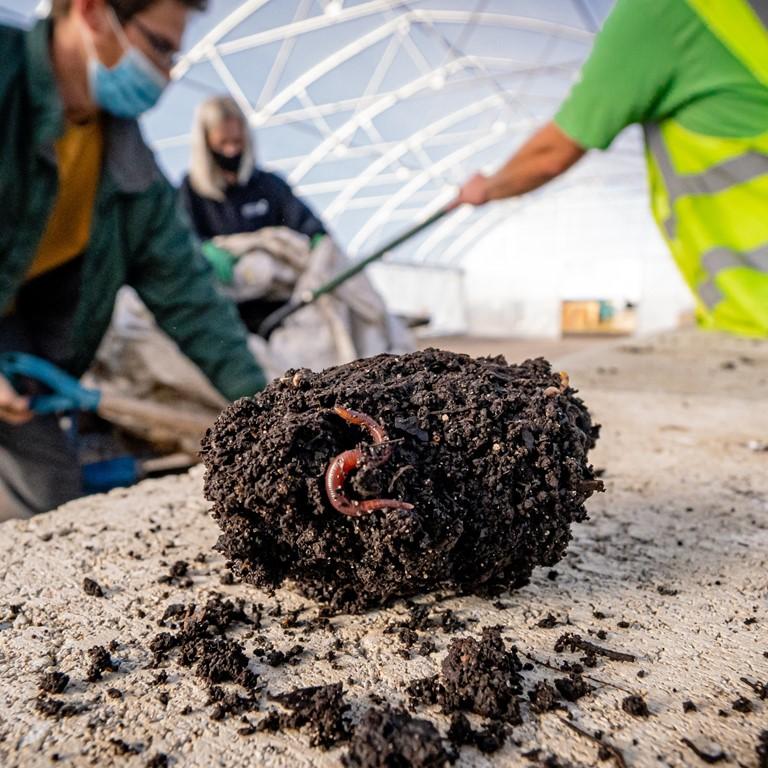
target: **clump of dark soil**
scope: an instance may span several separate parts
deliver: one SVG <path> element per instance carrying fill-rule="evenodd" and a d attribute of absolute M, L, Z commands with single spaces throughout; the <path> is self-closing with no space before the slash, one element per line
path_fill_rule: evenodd
<path fill-rule="evenodd" d="M 342 759 L 344 765 L 350 768 L 442 768 L 455 762 L 457 754 L 450 743 L 441 737 L 434 724 L 426 720 L 413 718 L 406 710 L 386 707 L 369 709 L 355 728 L 348 752 Z"/>
<path fill-rule="evenodd" d="M 68 702 L 41 694 L 35 700 L 35 709 L 41 714 L 48 717 L 59 719 L 75 716 L 80 714 L 88 709 L 88 705 L 81 702 Z"/>
<path fill-rule="evenodd" d="M 572 673 L 566 678 L 559 678 L 554 680 L 554 684 L 561 697 L 567 701 L 574 702 L 591 692 L 592 688 L 579 673 Z"/>
<path fill-rule="evenodd" d="M 447 736 L 449 740 L 457 747 L 468 745 L 475 747 L 484 753 L 492 753 L 498 751 L 505 743 L 508 733 L 507 726 L 498 721 L 491 721 L 487 726 L 480 730 L 473 729 L 468 719 L 462 712 L 453 714 Z"/>
<path fill-rule="evenodd" d="M 522 691 L 520 672 L 522 665 L 515 651 L 507 651 L 498 628 L 484 628 L 480 642 L 471 637 L 454 640 L 449 647 L 448 653 L 442 662 L 438 700 L 444 712 L 449 713 L 462 710 L 473 712 L 479 715 L 514 724 L 521 722 L 518 698 Z"/>
<path fill-rule="evenodd" d="M 104 592 L 102 587 L 94 580 L 86 576 L 83 580 L 83 591 L 90 596 L 99 597 L 104 597 Z"/>
<path fill-rule="evenodd" d="M 518 697 L 522 694 L 521 663 L 514 649 L 510 651 L 506 649 L 498 628 L 484 628 L 480 642 L 472 638 L 458 638 L 453 640 L 443 661 L 439 675 L 413 680 L 406 689 L 411 706 L 439 704 L 444 713 L 449 714 L 463 711 L 470 712 L 489 718 L 492 722 L 484 738 L 501 738 L 505 730 L 496 723 L 516 725 L 522 722 Z M 459 739 L 463 734 L 464 721 L 458 720 L 456 726 Z"/>
<path fill-rule="evenodd" d="M 248 661 L 241 643 L 224 635 L 228 627 L 235 622 L 250 623 L 241 606 L 217 596 L 213 596 L 202 608 L 194 604 L 169 606 L 161 622 L 171 621 L 180 628 L 174 635 L 166 631 L 155 636 L 151 642 L 150 647 L 158 664 L 172 652 L 176 652 L 177 661 L 183 666 L 192 667 L 198 676 L 211 683 L 234 682 L 252 690 L 256 685 L 257 679 L 255 674 L 248 669 Z"/>
<path fill-rule="evenodd" d="M 756 749 L 758 768 L 768 768 L 768 730 L 763 730 L 758 739 L 758 744 Z"/>
<path fill-rule="evenodd" d="M 303 688 L 271 697 L 291 712 L 277 715 L 277 728 L 306 729 L 309 735 L 310 746 L 319 746 L 327 749 L 350 738 L 349 724 L 345 716 L 350 707 L 344 698 L 344 692 L 341 682 L 327 685 Z"/>
<path fill-rule="evenodd" d="M 223 413 L 203 441 L 202 456 L 207 468 L 205 491 L 222 531 L 218 544 L 238 578 L 268 589 L 291 579 L 303 593 L 341 610 L 360 611 L 399 596 L 445 587 L 467 592 L 523 585 L 536 565 L 552 565 L 562 557 L 570 537 L 570 525 L 585 518 L 584 500 L 602 487 L 586 457 L 598 434 L 583 403 L 543 358 L 509 366 L 503 357 L 477 359 L 433 349 L 402 356 L 382 355 L 322 371 L 292 371 L 253 398 L 239 399 Z M 332 459 L 358 445 L 364 453 L 361 465 L 348 477 L 345 491 L 352 500 L 387 498 L 409 502 L 414 509 L 380 509 L 361 517 L 347 517 L 332 507 L 326 495 L 323 477 Z M 364 412 L 385 429 L 393 452 L 384 464 L 375 460 L 370 435 L 332 412 L 335 405 Z"/>
<path fill-rule="evenodd" d="M 41 691 L 53 694 L 60 694 L 66 689 L 69 683 L 70 679 L 67 674 L 57 671 L 42 674 L 38 684 Z"/>
<path fill-rule="evenodd" d="M 89 665 L 87 670 L 85 679 L 89 682 L 95 682 L 102 679 L 104 673 L 118 670 L 119 664 L 113 661 L 109 652 L 102 646 L 94 646 L 88 650 Z"/>
<path fill-rule="evenodd" d="M 648 709 L 647 704 L 643 698 L 639 695 L 634 694 L 626 697 L 622 700 L 622 709 L 629 714 L 638 717 L 647 717 L 651 714 Z"/>

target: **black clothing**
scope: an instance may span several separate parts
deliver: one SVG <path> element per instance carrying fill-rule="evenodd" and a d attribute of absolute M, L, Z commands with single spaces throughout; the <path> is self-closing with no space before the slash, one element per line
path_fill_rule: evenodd
<path fill-rule="evenodd" d="M 182 201 L 190 216 L 194 229 L 202 241 L 216 236 L 256 231 L 266 227 L 283 226 L 312 238 L 326 233 L 323 224 L 303 202 L 295 196 L 286 182 L 275 174 L 256 169 L 247 184 L 226 188 L 224 201 L 215 200 L 198 195 L 191 186 L 189 177 L 185 177 L 180 190 Z"/>

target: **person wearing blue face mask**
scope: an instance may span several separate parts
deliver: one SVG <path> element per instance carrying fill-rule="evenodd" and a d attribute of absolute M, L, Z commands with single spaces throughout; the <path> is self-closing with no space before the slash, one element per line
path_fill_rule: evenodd
<path fill-rule="evenodd" d="M 175 190 L 163 176 L 143 140 L 135 118 L 155 105 L 168 83 L 190 10 L 203 10 L 207 0 L 52 0 L 52 13 L 27 32 L 0 25 L 0 140 L 4 149 L 0 156 L 0 350 L 35 353 L 79 377 L 88 367 L 109 324 L 117 292 L 124 285 L 132 285 L 162 327 L 226 398 L 233 399 L 264 388 L 265 376 L 247 348 L 245 331 L 232 304 L 217 292 L 210 269 L 177 206 Z M 0 519 L 48 510 L 80 494 L 80 475 L 75 456 L 55 417 L 32 414 L 26 393 L 19 393 L 0 376 Z"/>

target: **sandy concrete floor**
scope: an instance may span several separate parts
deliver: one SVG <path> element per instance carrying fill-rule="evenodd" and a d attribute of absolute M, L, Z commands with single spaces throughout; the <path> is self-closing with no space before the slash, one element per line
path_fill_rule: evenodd
<path fill-rule="evenodd" d="M 502 604 L 478 598 L 452 598 L 439 603 L 470 623 L 467 633 L 479 634 L 480 627 L 501 624 L 506 641 L 546 662 L 578 657 L 554 654 L 553 644 L 564 630 L 578 632 L 601 645 L 638 655 L 637 663 L 603 662 L 588 672 L 600 681 L 593 694 L 570 706 L 575 723 L 587 730 L 603 730 L 606 740 L 620 748 L 628 766 L 704 766 L 682 739 L 686 738 L 711 755 L 722 749 L 729 765 L 756 766 L 757 733 L 768 726 L 768 708 L 742 680 L 768 682 L 768 451 L 755 450 L 768 441 L 768 344 L 686 332 L 638 343 L 623 341 L 553 354 L 604 426 L 593 463 L 605 469 L 606 493 L 590 500 L 591 521 L 577 526 L 569 553 L 551 578 L 543 568 L 527 587 L 501 598 Z M 0 766 L 69 765 L 144 765 L 158 751 L 179 766 L 338 766 L 343 748 L 324 753 L 309 748 L 302 733 L 238 736 L 239 719 L 210 721 L 205 689 L 188 670 L 169 664 L 167 685 L 153 687 L 148 646 L 167 604 L 202 600 L 213 591 L 289 611 L 305 604 L 307 617 L 315 616 L 318 608 L 286 589 L 271 597 L 244 585 L 220 585 L 223 560 L 210 550 L 217 534 L 200 494 L 200 473 L 145 483 L 134 488 L 84 500 L 37 519 L 0 525 Z M 251 665 L 271 693 L 327 682 L 344 681 L 355 715 L 369 705 L 372 692 L 398 703 L 409 679 L 435 673 L 451 636 L 434 631 L 437 654 L 403 659 L 397 639 L 382 632 L 402 606 L 361 616 L 333 618 L 334 632 L 284 628 L 279 617 L 266 615 L 261 634 L 282 650 L 298 642 L 306 647 L 298 665 L 271 668 L 254 659 Z M 503 750 L 489 758 L 464 747 L 459 766 L 537 765 L 523 754 L 557 755 L 562 764 L 597 765 L 596 746 L 565 727 L 562 713 L 526 714 Z M 60 720 L 43 717 L 33 707 L 40 673 L 54 668 L 69 674 L 73 682 L 59 698 L 91 706 L 83 714 Z M 97 683 L 85 683 L 86 649 L 115 641 L 120 668 Z M 176 559 L 190 562 L 191 588 L 156 582 Z M 644 695 L 652 715 L 643 719 L 626 714 L 619 705 L 628 692 Z M 81 587 L 85 575 L 105 586 L 105 598 L 88 597 Z M 137 756 L 117 755 L 112 738 L 143 747 Z M 322 658 L 337 637 L 344 641 L 335 666 Z M 742 695 L 752 700 L 752 713 L 735 712 L 731 704 Z M 563 624 L 546 630 L 536 623 L 551 611 Z M 539 667 L 526 674 L 529 680 L 556 676 Z M 444 728 L 447 720 L 429 708 L 422 713 Z M 698 711 L 683 714 L 685 700 L 694 701 Z M 245 629 L 239 634 L 250 652 L 253 642 Z M 122 698 L 109 697 L 109 688 L 120 690 Z M 157 697 L 166 690 L 167 705 Z"/>

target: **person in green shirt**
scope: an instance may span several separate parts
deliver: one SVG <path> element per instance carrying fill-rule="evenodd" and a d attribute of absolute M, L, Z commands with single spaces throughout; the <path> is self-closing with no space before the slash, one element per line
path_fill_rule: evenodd
<path fill-rule="evenodd" d="M 136 119 L 157 102 L 168 82 L 190 11 L 204 9 L 207 0 L 52 0 L 52 13 L 27 32 L 0 25 L 0 237 L 0 352 L 29 352 L 45 358 L 78 378 L 88 367 L 109 324 L 117 292 L 125 284 L 133 286 L 160 325 L 228 400 L 252 394 L 265 386 L 265 375 L 246 346 L 246 333 L 231 302 L 218 293 L 210 270 L 178 205 L 176 191 L 162 174 L 143 140 Z M 32 414 L 26 393 L 19 393 L 0 376 L 0 519 L 46 511 L 80 494 L 80 473 L 74 452 L 54 416 Z"/>
<path fill-rule="evenodd" d="M 576 83 L 552 121 L 537 131 L 498 171 L 490 175 L 474 174 L 461 188 L 456 202 L 477 205 L 530 192 L 567 171 L 591 149 L 605 149 L 627 125 L 642 124 L 647 141 L 652 208 L 672 253 L 697 300 L 697 315 L 702 326 L 755 336 L 768 336 L 768 29 L 768 0 L 618 0 L 599 35 Z"/>

